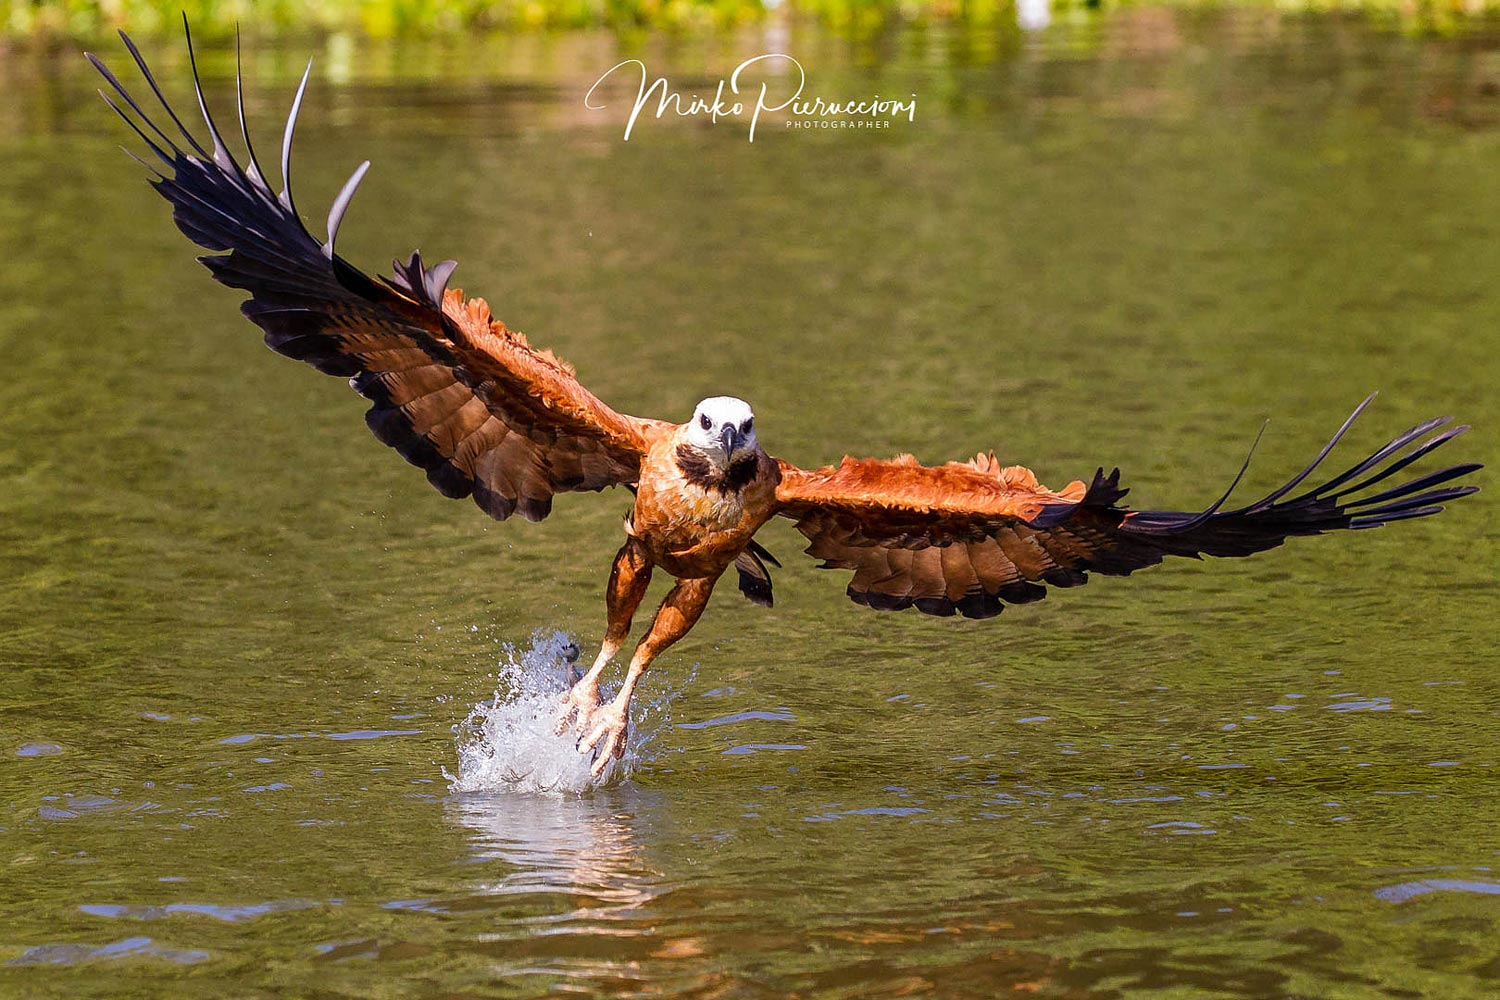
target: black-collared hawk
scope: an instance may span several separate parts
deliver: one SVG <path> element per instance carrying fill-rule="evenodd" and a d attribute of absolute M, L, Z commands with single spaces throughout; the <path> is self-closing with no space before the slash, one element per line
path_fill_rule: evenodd
<path fill-rule="evenodd" d="M 719 579 L 732 564 L 747 598 L 771 606 L 770 556 L 753 537 L 775 515 L 792 519 L 823 568 L 853 571 L 847 596 L 869 608 L 988 619 L 1008 605 L 1040 600 L 1051 587 L 1080 586 L 1090 572 L 1124 576 L 1170 556 L 1247 556 L 1298 536 L 1427 516 L 1478 487 L 1450 484 L 1481 466 L 1460 464 L 1391 485 L 1387 479 L 1467 429 L 1441 418 L 1413 427 L 1364 460 L 1313 488 L 1297 491 L 1371 400 L 1365 399 L 1308 467 L 1261 501 L 1226 509 L 1228 493 L 1200 513 L 1133 511 L 1123 506 L 1117 471 L 1049 491 L 1025 467 L 1001 465 L 992 454 L 930 468 L 905 455 L 889 461 L 851 459 L 810 472 L 766 455 L 749 405 L 732 396 L 709 397 L 681 424 L 620 414 L 589 392 L 566 364 L 492 317 L 485 302 L 446 288 L 454 262 L 428 267 L 414 252 L 387 278 L 373 279 L 334 253 L 336 231 L 368 163 L 356 170 L 328 213 L 327 240 L 315 239 L 303 225 L 286 184 L 293 131 L 308 77 L 297 90 L 281 146 L 282 189 L 274 190 L 252 150 L 241 101 L 238 118 L 247 158 L 236 160 L 211 116 L 194 70 L 196 98 L 210 145 L 204 147 L 173 112 L 133 43 L 121 35 L 166 117 L 155 121 L 96 57 L 88 55 L 125 107 L 99 91 L 165 166 L 152 185 L 172 205 L 174 222 L 191 240 L 215 254 L 201 258 L 218 281 L 250 294 L 242 309 L 274 351 L 345 379 L 371 403 L 365 422 L 449 498 L 469 497 L 491 518 L 545 519 L 557 494 L 627 486 L 636 497 L 606 588 L 607 626 L 598 658 L 564 698 L 558 730 L 576 726 L 581 751 L 594 753 L 596 773 L 624 749 L 631 693 L 650 662 L 697 623 Z M 624 644 L 634 615 L 657 567 L 676 580 L 633 654 L 618 696 L 601 705 L 600 674 Z"/>

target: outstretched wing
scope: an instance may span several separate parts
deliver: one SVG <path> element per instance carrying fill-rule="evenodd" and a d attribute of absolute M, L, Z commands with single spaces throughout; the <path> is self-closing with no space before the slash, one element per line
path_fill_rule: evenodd
<path fill-rule="evenodd" d="M 793 519 L 823 567 L 855 571 L 847 593 L 857 603 L 883 610 L 917 609 L 931 615 L 988 618 L 1000 613 L 1004 603 L 1019 604 L 1042 599 L 1046 585 L 1069 587 L 1085 583 L 1088 571 L 1121 576 L 1162 561 L 1165 556 L 1242 556 L 1280 545 L 1286 538 L 1345 528 L 1365 528 L 1439 512 L 1444 502 L 1475 492 L 1478 487 L 1445 485 L 1482 467 L 1477 464 L 1455 465 L 1370 494 L 1370 489 L 1464 431 L 1464 425 L 1438 431 L 1452 418 L 1438 418 L 1414 427 L 1351 468 L 1314 489 L 1286 498 L 1323 460 L 1373 398 L 1373 394 L 1359 406 L 1310 465 L 1290 481 L 1258 502 L 1232 510 L 1222 510 L 1230 492 L 1201 513 L 1132 511 L 1120 505 L 1119 472 L 1096 473 L 1090 486 L 1076 481 L 1058 493 L 1047 490 L 1024 467 L 1001 468 L 991 453 L 969 462 L 926 468 L 907 455 L 891 461 L 845 459 L 840 465 L 808 472 L 782 462 L 778 513 Z"/>
<path fill-rule="evenodd" d="M 175 224 L 196 244 L 225 254 L 201 257 L 219 282 L 251 293 L 241 311 L 264 330 L 267 346 L 329 374 L 348 377 L 353 388 L 373 402 L 365 419 L 376 436 L 426 472 L 433 485 L 448 497 L 471 496 L 484 511 L 501 521 L 516 512 L 533 521 L 548 515 L 554 493 L 636 483 L 648 436 L 659 423 L 619 414 L 582 387 L 569 366 L 491 317 L 486 303 L 445 288 L 455 262 L 426 267 L 418 254 L 395 264 L 395 277 L 378 284 L 333 252 L 337 228 L 369 162 L 357 169 L 331 207 L 326 243 L 313 238 L 299 219 L 289 187 L 290 145 L 308 77 L 305 72 L 285 127 L 281 158 L 283 190 L 273 193 L 251 147 L 241 94 L 237 112 L 248 158 L 243 166 L 230 153 L 208 110 L 194 64 L 196 99 L 213 148 L 203 148 L 173 111 L 134 44 L 122 31 L 121 38 L 187 149 L 151 119 L 98 57 L 86 55 L 140 121 L 129 116 L 105 91 L 99 92 L 168 168 L 151 183 L 172 205 Z"/>

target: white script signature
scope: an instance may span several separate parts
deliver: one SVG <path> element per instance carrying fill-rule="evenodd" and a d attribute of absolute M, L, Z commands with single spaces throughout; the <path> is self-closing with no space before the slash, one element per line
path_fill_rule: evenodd
<path fill-rule="evenodd" d="M 862 100 L 828 101 L 820 97 L 802 98 L 807 76 L 800 63 L 789 54 L 772 53 L 751 57 L 737 66 L 728 81 L 720 80 L 711 100 L 695 95 L 686 98 L 672 87 L 665 77 L 658 77 L 648 85 L 648 73 L 645 63 L 638 59 L 623 60 L 602 74 L 585 95 L 584 104 L 591 111 L 607 110 L 605 104 L 594 102 L 595 94 L 606 80 L 630 66 L 640 73 L 637 93 L 624 128 L 624 140 L 629 141 L 638 119 L 655 95 L 654 118 L 661 119 L 670 112 L 679 117 L 708 116 L 715 125 L 722 118 L 745 116 L 749 108 L 749 141 L 753 143 L 763 113 L 785 111 L 796 118 L 860 120 L 845 122 L 854 125 L 868 123 L 875 127 L 886 127 L 891 119 L 902 117 L 914 122 L 917 102 L 915 93 L 908 100 L 873 98 Z M 775 60 L 784 60 L 796 73 L 787 72 L 777 88 L 790 90 L 789 95 L 771 95 L 771 83 L 761 81 L 751 103 L 741 91 L 742 75 L 753 67 Z M 755 90 L 756 84 L 746 81 L 746 90 Z"/>

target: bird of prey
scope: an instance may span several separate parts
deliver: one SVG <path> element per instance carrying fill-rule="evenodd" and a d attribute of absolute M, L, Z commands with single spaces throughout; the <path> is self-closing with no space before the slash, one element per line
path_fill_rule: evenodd
<path fill-rule="evenodd" d="M 1172 556 L 1245 556 L 1280 545 L 1286 538 L 1423 517 L 1478 487 L 1451 484 L 1481 467 L 1462 463 L 1392 485 L 1387 480 L 1467 429 L 1443 417 L 1422 423 L 1321 485 L 1295 493 L 1371 401 L 1367 397 L 1308 466 L 1262 500 L 1227 508 L 1228 492 L 1199 512 L 1135 511 L 1123 505 L 1118 469 L 1050 491 L 1026 467 L 1001 465 L 992 452 L 930 468 L 906 454 L 890 460 L 844 458 L 839 464 L 807 471 L 763 451 L 750 405 L 729 395 L 704 399 L 684 424 L 620 414 L 588 391 L 568 365 L 492 316 L 486 302 L 446 288 L 455 262 L 427 266 L 417 252 L 395 263 L 393 277 L 374 280 L 335 253 L 336 232 L 369 162 L 360 165 L 331 206 L 325 241 L 311 236 L 298 215 L 287 180 L 293 132 L 309 76 L 303 75 L 282 137 L 280 192 L 274 190 L 252 149 L 240 93 L 238 116 L 246 159 L 235 159 L 211 115 L 193 64 L 197 105 L 210 144 L 206 149 L 173 111 L 134 43 L 120 35 L 166 118 L 154 121 L 97 57 L 87 55 L 120 100 L 99 91 L 163 164 L 152 181 L 184 235 L 215 254 L 200 258 L 219 282 L 250 294 L 241 307 L 274 351 L 342 378 L 371 402 L 365 422 L 449 498 L 469 497 L 494 519 L 545 519 L 556 494 L 626 486 L 635 498 L 606 587 L 606 628 L 598 657 L 562 700 L 558 731 L 574 726 L 596 774 L 624 750 L 631 693 L 652 661 L 695 626 L 721 576 L 733 565 L 746 598 L 770 607 L 772 556 L 755 542 L 756 531 L 777 515 L 792 520 L 823 567 L 854 572 L 846 592 L 855 603 L 879 610 L 985 618 L 1087 580 L 1088 572 L 1123 576 Z M 616 698 L 601 705 L 600 674 L 621 649 L 656 568 L 676 579 L 634 652 Z"/>

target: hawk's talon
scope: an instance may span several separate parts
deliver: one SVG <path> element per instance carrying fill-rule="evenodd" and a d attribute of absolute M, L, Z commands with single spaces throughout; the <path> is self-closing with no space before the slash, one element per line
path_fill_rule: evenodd
<path fill-rule="evenodd" d="M 618 709 L 612 704 L 601 710 L 601 719 L 579 744 L 579 753 L 591 752 L 591 774 L 595 777 L 601 776 L 611 759 L 623 758 L 628 736 L 628 718 L 624 709 Z"/>
<path fill-rule="evenodd" d="M 600 709 L 597 685 L 584 685 L 582 681 L 571 688 L 561 699 L 561 706 L 555 730 L 555 735 L 562 736 L 570 727 L 580 732 L 586 732 Z"/>

